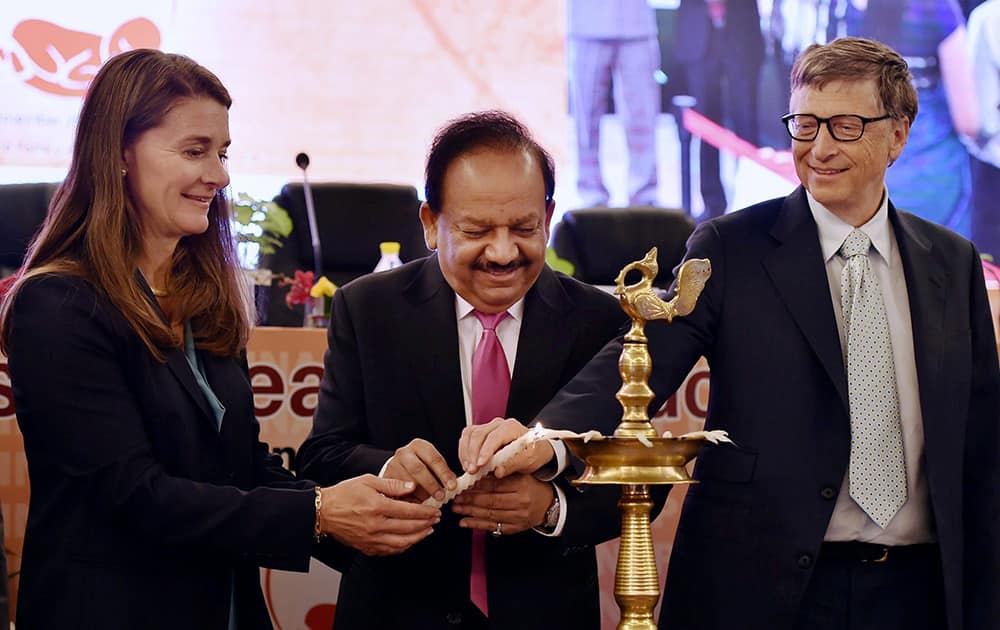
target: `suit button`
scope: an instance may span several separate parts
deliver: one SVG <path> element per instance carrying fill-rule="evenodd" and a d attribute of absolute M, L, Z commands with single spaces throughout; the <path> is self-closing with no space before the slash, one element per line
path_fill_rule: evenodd
<path fill-rule="evenodd" d="M 807 554 L 802 554 L 797 560 L 797 566 L 803 569 L 807 569 L 811 567 L 813 563 L 813 560 L 811 556 Z"/>
<path fill-rule="evenodd" d="M 823 499 L 830 500 L 836 497 L 837 492 L 834 488 L 830 487 L 825 487 L 821 490 L 820 494 Z"/>
<path fill-rule="evenodd" d="M 447 613 L 445 617 L 446 621 L 449 625 L 461 625 L 463 621 L 463 617 L 461 613 L 457 611 L 453 611 Z"/>

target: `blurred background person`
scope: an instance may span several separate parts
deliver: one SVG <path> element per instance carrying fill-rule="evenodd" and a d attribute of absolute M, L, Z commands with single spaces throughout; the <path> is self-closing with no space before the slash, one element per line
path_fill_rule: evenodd
<path fill-rule="evenodd" d="M 1000 210 L 997 205 L 1000 198 L 1000 23 L 1000 0 L 989 0 L 973 10 L 968 20 L 968 43 L 971 54 L 971 67 L 978 118 L 978 131 L 970 142 L 972 186 L 971 202 L 971 237 L 981 252 L 991 255 L 994 262 L 1000 261 Z"/>
<path fill-rule="evenodd" d="M 627 192 L 629 205 L 657 205 L 657 173 L 655 137 L 656 119 L 661 110 L 661 89 L 654 76 L 660 65 L 660 52 L 655 14 L 645 0 L 568 0 L 568 30 L 569 83 L 576 141 L 577 189 L 581 205 L 586 206 L 608 206 L 609 194 L 602 177 L 600 157 L 601 138 L 600 125 L 602 115 L 607 112 L 613 86 L 614 109 L 624 127 L 628 158 Z"/>
<path fill-rule="evenodd" d="M 245 354 L 252 308 L 237 264 L 226 199 L 230 95 L 215 75 L 186 57 L 141 48 L 112 58 L 95 77 L 82 106 L 69 173 L 27 255 L 22 273 L 2 302 L 0 348 L 8 357 L 18 424 L 23 434 L 31 487 L 18 599 L 18 625 L 27 628 L 271 628 L 260 586 L 259 566 L 305 571 L 316 540 L 324 534 L 373 554 L 400 551 L 429 534 L 439 511 L 387 498 L 407 493 L 404 483 L 365 477 L 320 490 L 311 482 L 298 482 L 259 441 Z"/>
<path fill-rule="evenodd" d="M 759 75 L 764 58 L 764 39 L 760 29 L 760 19 L 756 0 L 681 0 L 678 12 L 674 53 L 676 61 L 685 64 L 688 93 L 696 99 L 695 111 L 729 128 L 742 138 L 755 145 L 760 145 L 757 116 Z M 725 214 L 727 199 L 720 174 L 720 155 L 718 149 L 703 140 L 700 144 L 700 187 L 704 209 L 698 220 L 702 221 Z"/>
<path fill-rule="evenodd" d="M 886 177 L 887 186 L 894 191 L 894 202 L 900 207 L 952 229 L 966 237 L 972 236 L 969 204 L 971 189 L 969 155 L 959 136 L 973 136 L 977 134 L 972 84 L 967 51 L 965 19 L 957 0 L 842 0 L 831 4 L 830 25 L 837 25 L 849 35 L 876 39 L 897 50 L 905 59 L 913 76 L 917 94 L 921 122 L 913 128 L 906 149 L 888 171 Z"/>

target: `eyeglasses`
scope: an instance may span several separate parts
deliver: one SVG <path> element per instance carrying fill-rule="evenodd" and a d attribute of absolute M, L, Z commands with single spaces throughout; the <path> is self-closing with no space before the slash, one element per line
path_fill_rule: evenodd
<path fill-rule="evenodd" d="M 828 118 L 823 118 L 810 114 L 787 114 L 781 118 L 789 134 L 794 140 L 803 141 L 814 141 L 818 135 L 821 124 L 825 123 L 830 134 L 835 140 L 846 142 L 860 140 L 867 124 L 891 118 L 893 117 L 887 114 L 879 117 L 869 118 L 851 114 L 836 115 Z"/>

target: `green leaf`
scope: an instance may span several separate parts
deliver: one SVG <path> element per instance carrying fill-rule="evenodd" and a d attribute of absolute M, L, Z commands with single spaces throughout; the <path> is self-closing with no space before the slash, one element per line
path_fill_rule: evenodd
<path fill-rule="evenodd" d="M 251 206 L 241 205 L 234 205 L 234 217 L 236 221 L 242 225 L 250 225 L 253 212 L 253 208 Z"/>
<path fill-rule="evenodd" d="M 274 218 L 276 226 L 275 232 L 283 237 L 287 237 L 293 231 L 293 223 L 289 214 L 284 209 L 279 206 L 275 205 Z"/>
<path fill-rule="evenodd" d="M 558 257 L 555 251 L 552 247 L 548 247 L 546 250 L 545 260 L 549 267 L 556 271 L 562 272 L 567 275 L 572 276 L 575 270 L 575 266 L 569 261 Z"/>
<path fill-rule="evenodd" d="M 233 203 L 233 220 L 242 226 L 257 226 L 262 231 L 260 235 L 242 232 L 238 235 L 240 242 L 258 243 L 262 254 L 274 253 L 276 247 L 282 246 L 284 240 L 291 232 L 293 228 L 293 223 L 290 216 L 286 210 L 278 204 L 272 201 L 259 201 L 242 192 L 237 194 L 237 201 Z"/>

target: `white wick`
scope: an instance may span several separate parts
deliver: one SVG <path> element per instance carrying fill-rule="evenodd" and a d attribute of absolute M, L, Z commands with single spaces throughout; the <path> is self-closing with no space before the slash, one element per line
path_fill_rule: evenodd
<path fill-rule="evenodd" d="M 690 432 L 682 435 L 677 439 L 698 440 L 705 440 L 713 444 L 726 443 L 736 444 L 728 437 L 728 432 L 724 430 L 713 430 L 711 431 L 698 431 Z M 662 437 L 667 438 L 673 438 L 671 431 L 665 431 Z"/>

